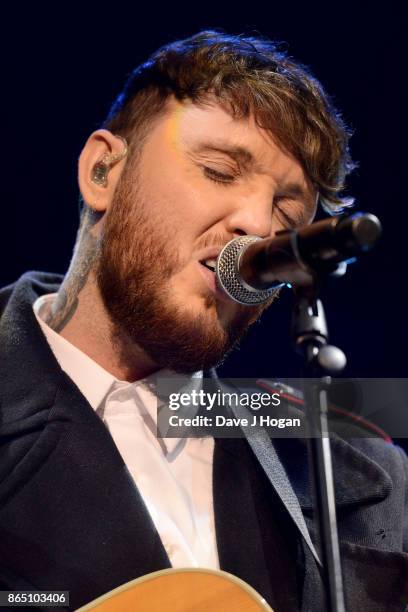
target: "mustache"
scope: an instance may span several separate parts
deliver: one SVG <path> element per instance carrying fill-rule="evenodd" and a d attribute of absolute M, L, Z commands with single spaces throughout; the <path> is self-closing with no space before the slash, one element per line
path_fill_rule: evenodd
<path fill-rule="evenodd" d="M 197 244 L 197 250 L 212 247 L 219 248 L 223 248 L 227 243 L 231 241 L 234 237 L 233 235 L 228 235 L 217 232 L 219 233 L 209 234 L 201 238 Z"/>

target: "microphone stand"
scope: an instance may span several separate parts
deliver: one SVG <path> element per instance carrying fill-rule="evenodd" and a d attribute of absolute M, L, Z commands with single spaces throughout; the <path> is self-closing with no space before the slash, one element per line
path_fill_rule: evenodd
<path fill-rule="evenodd" d="M 346 361 L 344 353 L 336 347 L 327 344 L 328 332 L 322 303 L 318 298 L 318 285 L 316 275 L 310 284 L 305 286 L 297 286 L 295 291 L 296 301 L 294 310 L 292 336 L 297 352 L 301 353 L 304 359 L 303 374 L 304 396 L 307 420 L 309 427 L 308 451 L 311 470 L 311 480 L 323 568 L 322 577 L 326 602 L 326 609 L 330 612 L 345 612 L 343 585 L 337 527 L 332 465 L 328 421 L 328 388 L 331 382 L 330 373 L 339 372 L 344 368 Z"/>

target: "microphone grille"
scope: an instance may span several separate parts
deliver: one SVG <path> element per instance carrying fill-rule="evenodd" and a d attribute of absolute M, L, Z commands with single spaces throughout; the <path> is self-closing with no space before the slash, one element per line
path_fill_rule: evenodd
<path fill-rule="evenodd" d="M 219 255 L 217 259 L 215 272 L 217 281 L 222 290 L 232 299 L 242 305 L 256 305 L 266 302 L 276 291 L 276 287 L 266 290 L 258 290 L 251 287 L 241 278 L 239 271 L 239 263 L 240 257 L 248 245 L 262 239 L 257 236 L 243 236 L 234 239 L 227 243 Z"/>

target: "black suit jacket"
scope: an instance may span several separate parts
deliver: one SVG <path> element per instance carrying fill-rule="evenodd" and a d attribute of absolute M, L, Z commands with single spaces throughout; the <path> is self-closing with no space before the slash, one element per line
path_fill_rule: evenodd
<path fill-rule="evenodd" d="M 0 290 L 0 527 L 0 589 L 70 590 L 70 609 L 74 609 L 131 579 L 170 566 L 169 559 L 137 489 L 107 429 L 72 381 L 59 367 L 34 316 L 32 305 L 38 295 L 55 291 L 62 277 L 41 273 L 27 273 L 16 284 Z M 319 574 L 312 558 L 300 540 L 288 514 L 274 494 L 261 468 L 245 440 L 216 440 L 213 473 L 213 492 L 217 543 L 221 568 L 238 576 L 258 590 L 278 612 L 301 609 L 305 611 L 321 610 Z M 344 578 L 349 611 L 401 611 L 408 602 L 408 555 L 404 551 L 404 539 L 407 535 L 405 501 L 407 462 L 402 451 L 380 439 L 357 441 L 354 446 L 338 438 L 333 444 L 340 539 L 342 544 Z M 280 440 L 276 446 L 297 495 L 313 537 L 314 531 L 307 471 L 306 448 L 301 440 Z"/>

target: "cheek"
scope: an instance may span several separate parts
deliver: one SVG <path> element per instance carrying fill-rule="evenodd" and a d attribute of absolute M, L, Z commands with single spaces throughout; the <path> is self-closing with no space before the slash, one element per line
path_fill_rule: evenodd
<path fill-rule="evenodd" d="M 170 172 L 168 168 L 163 168 L 163 172 L 149 172 L 143 176 L 143 199 L 150 218 L 176 240 L 179 236 L 184 242 L 193 243 L 217 221 L 210 203 L 210 199 L 203 188 L 202 184 L 197 184 L 197 178 L 177 170 Z"/>

